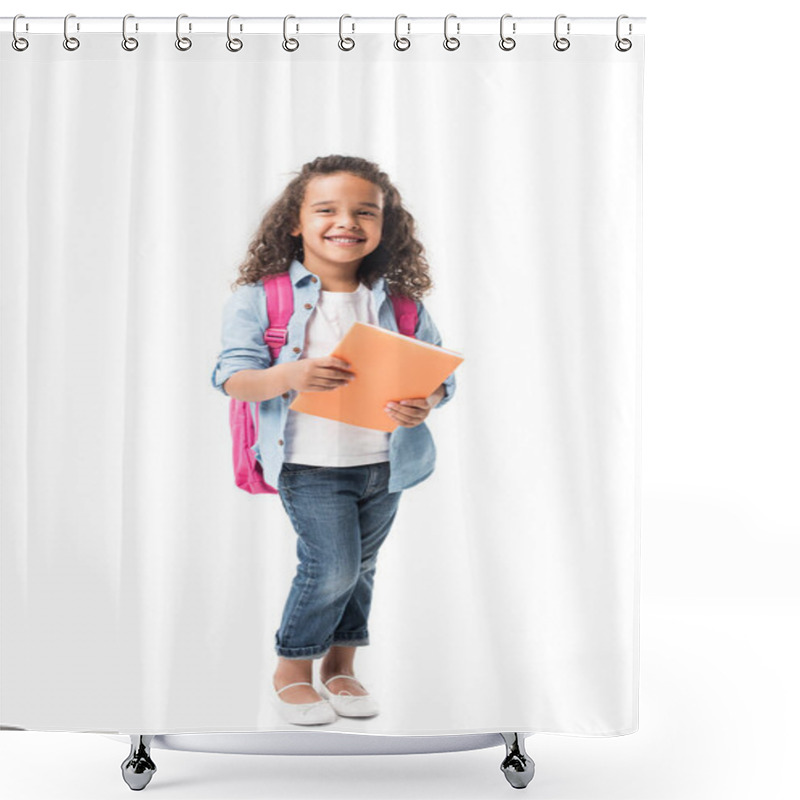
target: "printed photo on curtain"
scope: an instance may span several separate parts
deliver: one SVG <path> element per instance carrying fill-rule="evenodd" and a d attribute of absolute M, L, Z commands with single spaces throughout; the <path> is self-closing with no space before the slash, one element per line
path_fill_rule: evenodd
<path fill-rule="evenodd" d="M 379 549 L 391 530 L 403 491 L 428 478 L 434 470 L 435 446 L 425 421 L 431 410 L 452 397 L 455 387 L 454 369 L 464 359 L 440 348 L 442 338 L 420 299 L 432 283 L 423 245 L 415 237 L 415 222 L 390 178 L 374 163 L 358 156 L 326 155 L 305 164 L 265 214 L 235 283 L 244 287 L 229 299 L 223 316 L 223 348 L 211 379 L 214 386 L 231 396 L 230 415 L 236 485 L 253 494 L 277 492 L 298 537 L 298 565 L 274 642 L 280 661 L 274 681 L 281 717 L 299 725 L 335 722 L 339 717 L 373 717 L 379 705 L 352 673 L 356 649 L 370 644 L 368 625 Z M 321 659 L 319 695 L 311 682 L 314 659 Z"/>
<path fill-rule="evenodd" d="M 353 34 L 350 49 L 337 46 L 337 35 L 270 34 L 240 35 L 242 47 L 228 49 L 224 27 L 177 46 L 174 32 L 139 32 L 137 48 L 121 47 L 119 33 L 82 33 L 71 50 L 62 35 L 29 35 L 25 50 L 2 36 L 2 298 L 2 725 L 13 728 L 139 734 L 320 730 L 414 736 L 516 731 L 612 737 L 638 728 L 641 327 L 641 179 L 644 36 L 620 49 L 613 22 L 601 32 L 553 39 L 552 26 L 499 47 L 496 33 L 410 35 L 410 47 L 397 47 L 391 32 Z"/>

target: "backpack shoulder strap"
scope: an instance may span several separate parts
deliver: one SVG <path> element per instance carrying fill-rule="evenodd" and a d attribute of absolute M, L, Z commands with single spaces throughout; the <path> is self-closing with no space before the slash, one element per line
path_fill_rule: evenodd
<path fill-rule="evenodd" d="M 399 332 L 414 339 L 418 320 L 418 310 L 416 302 L 412 299 L 402 296 L 398 296 L 390 295 L 393 306 Z"/>
<path fill-rule="evenodd" d="M 294 297 L 292 281 L 288 272 L 265 276 L 263 280 L 265 290 L 267 309 L 267 315 L 269 327 L 264 331 L 264 342 L 269 346 L 273 361 L 277 358 L 282 347 L 286 342 L 288 337 L 287 330 L 288 324 L 293 311 Z"/>

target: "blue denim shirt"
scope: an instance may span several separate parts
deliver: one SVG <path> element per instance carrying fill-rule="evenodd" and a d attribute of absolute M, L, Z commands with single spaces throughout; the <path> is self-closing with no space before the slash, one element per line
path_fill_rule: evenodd
<path fill-rule="evenodd" d="M 268 326 L 265 291 L 262 282 L 237 287 L 224 306 L 221 338 L 222 348 L 212 374 L 212 385 L 227 395 L 222 385 L 232 374 L 244 369 L 264 369 L 274 365 L 300 359 L 304 348 L 307 324 L 320 296 L 321 283 L 300 261 L 294 260 L 290 266 L 289 273 L 294 289 L 294 310 L 288 325 L 287 341 L 274 362 L 262 335 Z M 430 431 L 425 422 L 411 428 L 399 426 L 389 435 L 390 477 L 388 491 L 393 492 L 412 487 L 430 476 L 434 470 L 436 451 Z M 276 488 L 284 457 L 284 433 L 289 407 L 297 393 L 294 389 L 284 394 L 259 403 L 259 438 L 252 451 L 262 465 L 265 481 Z M 373 285 L 372 291 L 380 327 L 398 331 L 391 299 L 386 293 L 384 277 L 379 277 Z M 443 344 L 439 332 L 423 304 L 417 300 L 418 312 L 416 338 L 439 346 Z M 452 373 L 444 382 L 445 394 L 436 408 L 441 407 L 452 398 L 455 388 L 455 377 Z"/>

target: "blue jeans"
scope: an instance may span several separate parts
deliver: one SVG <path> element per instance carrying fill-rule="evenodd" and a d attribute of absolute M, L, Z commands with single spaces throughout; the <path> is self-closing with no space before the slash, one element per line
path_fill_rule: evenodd
<path fill-rule="evenodd" d="M 359 646 L 369 644 L 367 624 L 370 609 L 378 550 L 385 539 L 395 517 L 402 491 L 388 493 L 389 461 L 349 467 L 333 467 L 286 463 L 282 465 L 277 485 L 281 500 L 298 536 L 297 547 L 298 565 L 275 639 L 278 656 L 291 659 L 310 659 L 323 656 L 333 645 Z"/>

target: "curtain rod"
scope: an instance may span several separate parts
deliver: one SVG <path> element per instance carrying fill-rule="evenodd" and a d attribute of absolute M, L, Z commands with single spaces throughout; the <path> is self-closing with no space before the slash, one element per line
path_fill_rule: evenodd
<path fill-rule="evenodd" d="M 615 34 L 617 17 L 572 17 L 560 15 L 559 25 L 565 27 L 569 23 L 571 34 Z M 254 34 L 283 33 L 284 17 L 250 17 L 238 16 L 231 20 L 232 29 L 239 33 Z M 498 33 L 501 17 L 460 17 L 453 15 L 449 21 L 450 30 L 459 35 Z M 122 17 L 82 17 L 74 14 L 68 21 L 69 32 L 118 33 L 122 30 Z M 341 24 L 345 33 L 381 33 L 394 30 L 396 17 L 366 17 L 347 15 Z M 292 15 L 289 30 L 303 34 L 322 34 L 339 33 L 340 17 L 309 17 Z M 516 35 L 553 33 L 555 17 L 506 17 L 505 24 L 507 31 Z M 401 15 L 397 23 L 402 33 L 442 35 L 445 17 L 421 17 Z M 17 33 L 64 33 L 65 17 L 30 17 L 22 15 L 17 21 Z M 226 33 L 228 17 L 201 17 L 182 14 L 181 29 L 194 33 Z M 127 21 L 127 31 L 176 32 L 176 17 L 131 17 Z M 623 30 L 626 34 L 641 34 L 646 21 L 645 17 L 626 17 L 622 20 Z M 13 17 L 1 17 L 0 31 L 12 32 Z"/>

